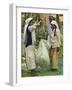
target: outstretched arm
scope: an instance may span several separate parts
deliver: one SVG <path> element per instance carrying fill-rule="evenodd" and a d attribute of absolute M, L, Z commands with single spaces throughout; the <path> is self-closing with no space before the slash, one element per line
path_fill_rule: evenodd
<path fill-rule="evenodd" d="M 36 29 L 36 27 L 40 25 L 41 21 L 37 22 L 36 22 L 32 25 L 27 28 L 31 31 L 31 32 Z"/>

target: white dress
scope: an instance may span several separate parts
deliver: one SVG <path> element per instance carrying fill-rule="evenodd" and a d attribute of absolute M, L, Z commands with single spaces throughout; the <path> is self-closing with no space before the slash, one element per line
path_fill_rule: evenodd
<path fill-rule="evenodd" d="M 35 59 L 35 47 L 33 45 L 29 45 L 26 49 L 26 62 L 28 70 L 31 70 L 36 68 Z"/>
<path fill-rule="evenodd" d="M 28 28 L 30 31 L 32 35 L 32 45 L 30 45 L 27 47 L 26 47 L 25 51 L 26 49 L 26 62 L 28 70 L 31 70 L 36 68 L 35 57 L 35 48 L 34 44 L 36 41 L 35 32 L 36 26 L 34 25 L 29 26 Z"/>

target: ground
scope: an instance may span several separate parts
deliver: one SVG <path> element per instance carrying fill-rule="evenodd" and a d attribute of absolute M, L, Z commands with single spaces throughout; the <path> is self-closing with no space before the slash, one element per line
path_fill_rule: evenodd
<path fill-rule="evenodd" d="M 56 76 L 61 75 L 63 75 L 63 59 L 59 59 L 59 66 L 57 71 L 51 71 L 51 67 L 49 65 L 48 68 L 41 68 L 37 69 L 36 73 L 34 73 L 35 75 L 34 76 L 53 76 L 58 75 Z M 33 76 L 29 70 L 28 72 L 27 69 L 25 65 L 23 65 L 21 66 L 22 70 L 21 69 L 22 74 L 21 72 L 22 77 L 28 77 Z"/>

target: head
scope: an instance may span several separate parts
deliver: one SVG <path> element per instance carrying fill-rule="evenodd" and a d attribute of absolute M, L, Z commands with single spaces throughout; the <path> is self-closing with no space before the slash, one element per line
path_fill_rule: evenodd
<path fill-rule="evenodd" d="M 28 24 L 34 19 L 30 17 L 31 18 L 27 18 L 25 21 L 26 24 Z"/>
<path fill-rule="evenodd" d="M 56 32 L 58 29 L 58 25 L 56 21 L 54 19 L 51 23 L 52 32 L 53 30 L 54 32 L 54 36 L 56 36 Z"/>
<path fill-rule="evenodd" d="M 59 30 L 59 28 L 57 22 L 58 21 L 52 20 L 51 24 L 52 28 L 52 29 L 56 29 L 55 28 Z"/>
<path fill-rule="evenodd" d="M 55 17 L 51 16 L 49 16 L 49 20 L 51 24 L 52 20 L 55 20 Z"/>

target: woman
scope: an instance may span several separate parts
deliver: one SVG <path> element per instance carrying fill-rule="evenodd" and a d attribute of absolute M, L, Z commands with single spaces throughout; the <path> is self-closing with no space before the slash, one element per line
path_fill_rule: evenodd
<path fill-rule="evenodd" d="M 53 71 L 57 70 L 58 68 L 58 59 L 57 55 L 58 57 L 57 52 L 57 48 L 60 47 L 61 43 L 60 38 L 60 32 L 57 22 L 54 20 L 52 20 L 51 25 L 52 32 L 50 33 L 49 38 L 50 44 L 51 46 L 50 51 L 51 63 L 51 67 Z"/>
<path fill-rule="evenodd" d="M 24 42 L 26 49 L 26 62 L 28 70 L 30 70 L 32 74 L 34 73 L 36 68 L 35 59 L 35 45 L 34 45 L 36 41 L 35 32 L 37 24 L 38 25 L 39 25 L 41 24 L 37 22 L 33 23 L 33 19 L 32 18 L 28 18 L 28 20 L 27 18 L 25 22 L 24 35 Z"/>

